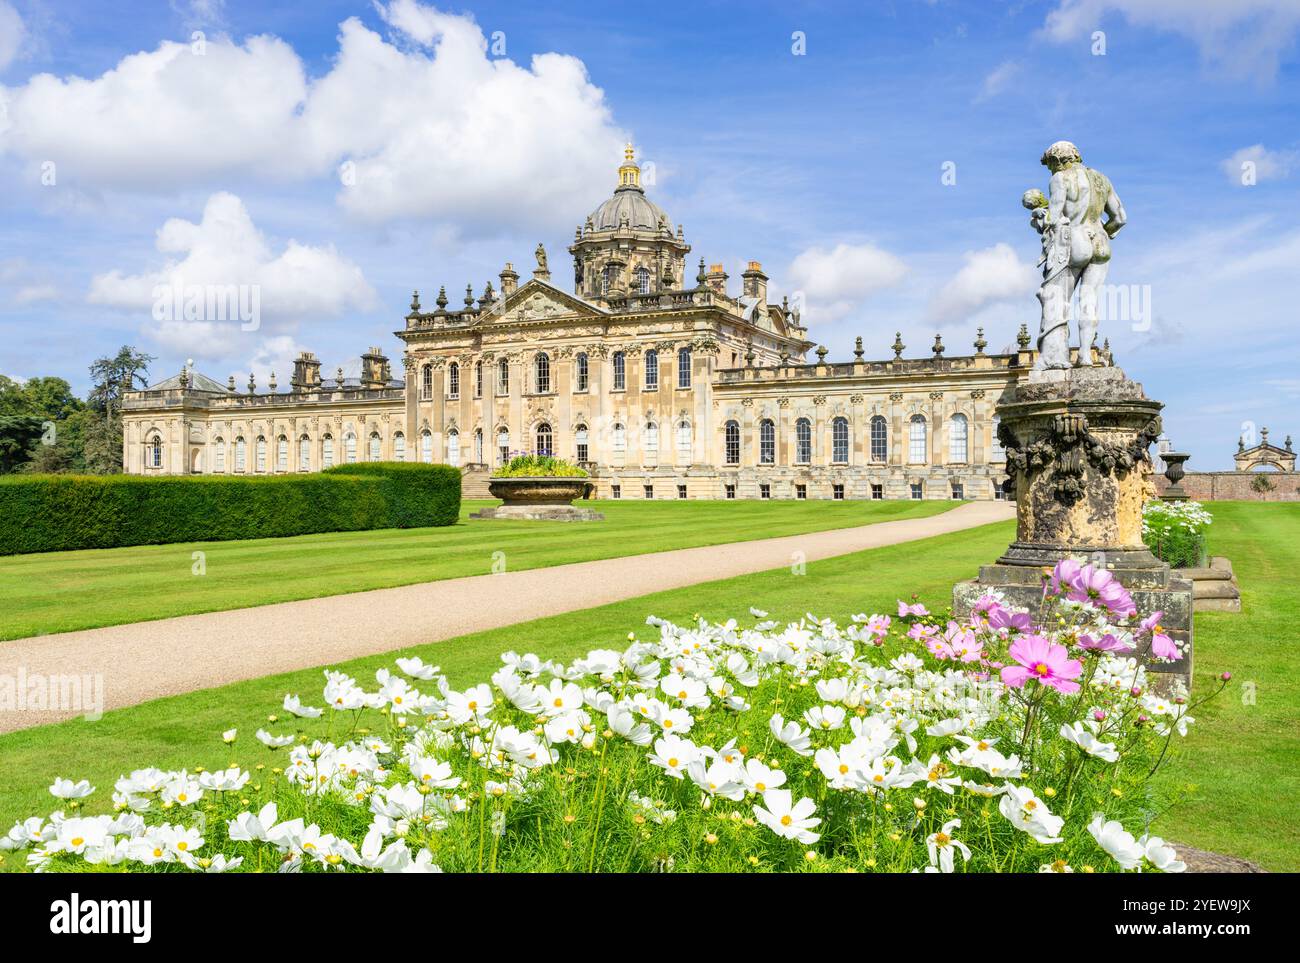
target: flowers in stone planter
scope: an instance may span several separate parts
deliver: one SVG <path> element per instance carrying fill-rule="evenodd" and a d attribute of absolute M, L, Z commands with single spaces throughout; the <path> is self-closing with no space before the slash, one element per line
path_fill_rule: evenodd
<path fill-rule="evenodd" d="M 1159 634 L 1156 614 L 1132 625 L 1131 599 L 1072 563 L 1054 570 L 1039 611 L 1017 612 L 992 593 L 968 613 L 934 612 L 911 600 L 896 620 L 863 614 L 845 626 L 809 614 L 784 625 L 760 609 L 762 621 L 678 624 L 650 618 L 650 633 L 566 662 L 508 651 L 490 681 L 458 686 L 423 658 L 403 658 L 368 681 L 332 670 L 323 676 L 319 711 L 294 693 L 282 705 L 290 713 L 246 743 L 220 740 L 222 768 L 138 769 L 119 778 L 106 799 L 87 780 L 53 779 L 54 812 L 17 822 L 0 842 L 30 869 L 174 872 L 697 871 L 1078 872 L 1183 869 L 1172 847 L 1145 830 L 1161 808 L 1148 783 L 1192 721 L 1186 692 L 1153 690 L 1154 678 L 1122 647 L 1094 643 Z M 238 750 L 261 760 L 224 764 Z"/>
<path fill-rule="evenodd" d="M 496 478 L 523 477 L 588 477 L 588 471 L 563 459 L 547 455 L 521 455 L 511 458 L 506 465 L 499 467 L 493 471 L 491 477 Z"/>
<path fill-rule="evenodd" d="M 1172 502 L 1153 500 L 1144 507 L 1142 519 L 1142 540 L 1157 557 L 1175 567 L 1201 566 L 1207 562 L 1207 546 L 1205 529 L 1212 524 L 1213 517 L 1202 504 L 1194 501 Z"/>

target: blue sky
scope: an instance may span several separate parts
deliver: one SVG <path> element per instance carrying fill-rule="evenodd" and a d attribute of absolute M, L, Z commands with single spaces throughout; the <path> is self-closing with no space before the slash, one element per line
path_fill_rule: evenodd
<path fill-rule="evenodd" d="M 951 353 L 966 351 L 979 325 L 995 349 L 1010 344 L 1020 323 L 1037 324 L 1033 266 L 1039 247 L 1018 198 L 1047 180 L 1037 158 L 1051 141 L 1068 137 L 1116 184 L 1131 222 L 1117 239 L 1110 282 L 1150 311 L 1102 322 L 1121 366 L 1165 404 L 1167 433 L 1199 469 L 1228 468 L 1238 435 L 1268 425 L 1275 440 L 1300 431 L 1300 373 L 1292 292 L 1300 250 L 1300 100 L 1296 56 L 1300 0 L 1050 0 L 1016 3 L 902 0 L 887 3 L 477 4 L 435 8 L 412 1 L 299 3 L 0 0 L 0 373 L 21 377 L 56 373 L 84 390 L 89 360 L 128 342 L 155 354 L 158 378 L 192 358 L 209 375 L 287 379 L 289 357 L 307 347 L 332 371 L 375 343 L 398 355 L 397 329 L 414 287 L 429 303 L 442 283 L 457 303 L 469 281 L 478 293 L 508 259 L 526 274 L 540 239 L 562 281 L 573 229 L 612 189 L 624 139 L 632 139 L 655 174 L 649 193 L 684 227 L 695 257 L 726 264 L 736 286 L 745 260 L 761 260 L 776 292 L 803 302 L 811 337 L 844 358 L 860 334 L 871 357 L 886 357 L 896 329 L 917 356 L 941 333 Z M 260 327 L 154 319 L 151 288 L 183 275 L 187 282 L 255 284 L 263 295 Z"/>

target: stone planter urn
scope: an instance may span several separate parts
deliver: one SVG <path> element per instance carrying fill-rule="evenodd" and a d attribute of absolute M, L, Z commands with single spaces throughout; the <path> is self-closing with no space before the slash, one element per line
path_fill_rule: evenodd
<path fill-rule="evenodd" d="M 503 505 L 484 509 L 468 516 L 473 519 L 501 519 L 551 521 L 598 521 L 604 518 L 602 513 L 589 509 L 574 507 L 570 502 L 583 498 L 591 483 L 586 477 L 521 476 L 489 478 L 489 490 L 492 496 L 503 500 Z"/>
<path fill-rule="evenodd" d="M 1166 501 L 1184 501 L 1189 500 L 1189 496 L 1179 483 L 1185 476 L 1184 463 L 1190 459 L 1190 453 L 1166 452 L 1160 456 L 1167 466 L 1163 476 L 1168 480 L 1169 485 L 1161 498 Z"/>

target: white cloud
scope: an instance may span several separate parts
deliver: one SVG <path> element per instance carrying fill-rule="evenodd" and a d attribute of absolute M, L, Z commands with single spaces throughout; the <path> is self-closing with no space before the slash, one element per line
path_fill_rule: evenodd
<path fill-rule="evenodd" d="M 1014 61 L 1005 61 L 986 76 L 982 85 L 981 90 L 975 100 L 981 102 L 995 97 L 1007 89 L 1019 74 L 1022 66 Z"/>
<path fill-rule="evenodd" d="M 1250 182 L 1246 180 L 1246 165 L 1251 164 L 1255 183 L 1287 177 L 1295 167 L 1300 159 L 1295 151 L 1281 151 L 1269 150 L 1260 143 L 1239 149 L 1223 162 L 1221 166 L 1229 180 L 1234 184 L 1241 186 Z"/>
<path fill-rule="evenodd" d="M 338 315 L 349 309 L 368 310 L 377 300 L 359 267 L 337 253 L 332 245 L 317 247 L 291 240 L 276 254 L 251 219 L 242 201 L 234 195 L 219 192 L 208 199 L 199 224 L 172 217 L 157 232 L 156 249 L 169 257 L 161 267 L 134 275 L 115 270 L 93 277 L 87 301 L 150 315 L 144 331 L 169 348 L 206 357 L 230 357 L 252 341 L 241 340 L 256 331 L 255 337 L 273 337 L 300 322 Z M 225 315 L 213 310 L 206 298 L 222 296 Z"/>
<path fill-rule="evenodd" d="M 870 243 L 856 244 L 841 244 L 830 250 L 819 247 L 808 248 L 794 259 L 787 273 L 796 294 L 802 293 L 807 309 L 804 317 L 811 322 L 832 322 L 850 314 L 874 293 L 897 284 L 907 273 L 907 266 L 900 258 Z"/>
<path fill-rule="evenodd" d="M 1004 242 L 991 247 L 964 253 L 965 262 L 953 278 L 943 285 L 930 301 L 928 312 L 930 318 L 941 325 L 967 319 L 982 309 L 997 302 L 1014 300 L 1021 301 L 1038 286 L 1038 275 L 1033 266 L 1021 261 L 1012 247 Z"/>
<path fill-rule="evenodd" d="M 1205 60 L 1218 63 L 1233 73 L 1268 79 L 1276 75 L 1280 58 L 1292 47 L 1300 24 L 1300 0 L 1059 0 L 1057 7 L 1048 14 L 1042 33 L 1055 42 L 1075 41 L 1103 27 L 1102 20 L 1110 12 L 1120 13 L 1130 24 L 1177 33 L 1195 42 Z"/>
<path fill-rule="evenodd" d="M 55 285 L 45 284 L 23 286 L 14 295 L 13 300 L 15 304 L 25 305 L 41 301 L 56 300 L 61 296 L 59 290 Z"/>
<path fill-rule="evenodd" d="M 126 58 L 96 79 L 39 75 L 20 87 L 0 88 L 0 102 L 8 100 L 8 127 L 0 127 L 0 149 L 32 166 L 54 159 L 62 184 L 148 191 L 224 186 L 233 175 L 268 180 L 339 176 L 338 204 L 356 217 L 379 222 L 415 217 L 458 226 L 470 234 L 489 234 L 505 227 L 565 225 L 593 202 L 593 186 L 612 181 L 625 133 L 614 126 L 602 91 L 591 83 L 580 60 L 551 52 L 533 57 L 529 66 L 489 56 L 487 39 L 472 18 L 440 12 L 408 0 L 375 5 L 395 36 L 387 40 L 353 17 L 340 26 L 338 52 L 326 74 L 312 79 L 292 46 L 273 36 L 255 36 L 238 45 L 226 37 L 210 38 L 199 48 L 171 42 Z"/>
<path fill-rule="evenodd" d="M 0 71 L 5 70 L 16 58 L 26 35 L 26 29 L 22 18 L 8 0 L 0 0 Z M 0 121 L 4 113 L 0 112 Z"/>

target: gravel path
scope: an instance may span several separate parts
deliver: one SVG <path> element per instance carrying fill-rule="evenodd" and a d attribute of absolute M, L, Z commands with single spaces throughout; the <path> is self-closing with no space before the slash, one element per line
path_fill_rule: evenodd
<path fill-rule="evenodd" d="M 798 552 L 811 561 L 953 532 L 1014 517 L 1014 507 L 1004 502 L 973 502 L 934 516 L 836 530 L 457 579 L 0 642 L 0 677 L 29 690 L 35 676 L 101 677 L 104 709 L 114 709 L 162 697 L 303 668 L 325 665 L 671 589 L 790 565 Z M 0 710 L 0 733 L 82 715 L 81 709 L 26 710 Z"/>

